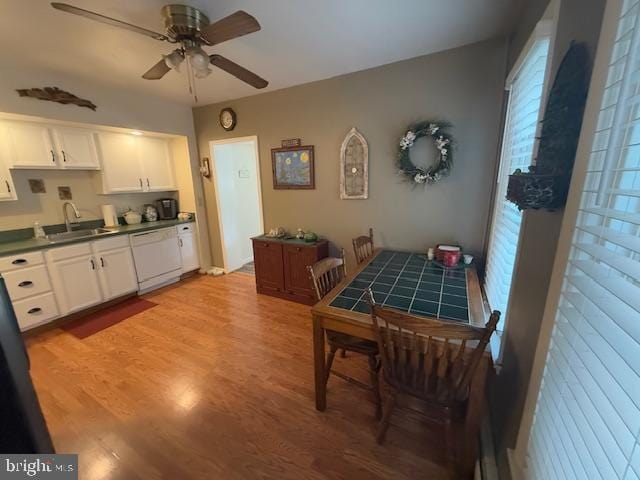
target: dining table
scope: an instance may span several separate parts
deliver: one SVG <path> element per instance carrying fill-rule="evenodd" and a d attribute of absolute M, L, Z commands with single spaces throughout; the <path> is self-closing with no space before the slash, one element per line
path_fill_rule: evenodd
<path fill-rule="evenodd" d="M 365 289 L 371 288 L 376 303 L 407 312 L 414 316 L 466 323 L 483 328 L 490 315 L 483 299 L 476 269 L 473 264 L 451 269 L 445 268 L 436 261 L 429 260 L 425 254 L 377 248 L 372 255 L 347 274 L 344 279 L 321 300 L 310 309 L 312 317 L 315 388 L 315 406 L 318 411 L 324 411 L 327 406 L 327 395 L 325 377 L 325 331 L 329 330 L 375 341 L 369 307 L 365 298 Z M 463 429 L 464 444 L 461 450 L 461 468 L 463 472 L 473 473 L 477 457 L 487 375 L 493 368 L 492 357 L 489 345 L 484 353 L 471 382 Z"/>

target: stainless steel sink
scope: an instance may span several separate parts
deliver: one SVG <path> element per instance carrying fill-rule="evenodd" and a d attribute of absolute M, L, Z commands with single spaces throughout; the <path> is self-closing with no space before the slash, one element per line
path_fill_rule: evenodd
<path fill-rule="evenodd" d="M 84 238 L 94 237 L 116 233 L 116 231 L 111 230 L 104 228 L 97 228 L 95 229 L 85 229 L 68 232 L 64 232 L 53 234 L 47 235 L 46 238 L 50 243 L 59 243 Z"/>

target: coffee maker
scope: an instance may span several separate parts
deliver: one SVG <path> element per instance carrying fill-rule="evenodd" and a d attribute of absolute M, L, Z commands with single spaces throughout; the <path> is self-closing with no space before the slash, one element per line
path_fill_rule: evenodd
<path fill-rule="evenodd" d="M 177 200 L 172 198 L 165 198 L 156 200 L 156 206 L 158 214 L 158 220 L 176 219 L 178 211 L 178 207 Z"/>

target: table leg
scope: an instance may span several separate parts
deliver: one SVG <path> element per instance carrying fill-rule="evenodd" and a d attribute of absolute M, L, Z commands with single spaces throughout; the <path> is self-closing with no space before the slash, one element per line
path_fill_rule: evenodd
<path fill-rule="evenodd" d="M 326 393 L 325 370 L 325 336 L 323 325 L 322 318 L 313 314 L 313 339 L 314 361 L 315 387 L 315 395 L 316 409 L 323 412 L 326 408 Z"/>
<path fill-rule="evenodd" d="M 485 382 L 489 369 L 490 359 L 482 358 L 479 363 L 473 377 L 470 387 L 470 391 L 465 422 L 463 429 L 464 433 L 460 453 L 460 468 L 463 478 L 473 478 L 475 468 L 475 464 L 478 456 L 478 448 L 485 393 Z"/>

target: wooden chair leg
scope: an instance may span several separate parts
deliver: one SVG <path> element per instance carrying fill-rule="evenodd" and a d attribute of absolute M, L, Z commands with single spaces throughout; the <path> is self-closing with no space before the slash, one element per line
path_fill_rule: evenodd
<path fill-rule="evenodd" d="M 329 377 L 331 373 L 331 369 L 334 359 L 336 353 L 338 349 L 334 346 L 332 345 L 328 354 L 325 366 L 325 385 L 327 384 Z"/>
<path fill-rule="evenodd" d="M 370 378 L 376 407 L 375 417 L 378 421 L 382 416 L 382 403 L 380 391 L 379 376 L 380 365 L 377 356 L 371 354 L 368 358 Z"/>
<path fill-rule="evenodd" d="M 377 433 L 376 440 L 378 444 L 383 444 L 390 423 L 391 415 L 395 406 L 397 393 L 395 391 L 391 391 L 385 403 L 383 414 L 382 418 L 379 424 Z"/>

